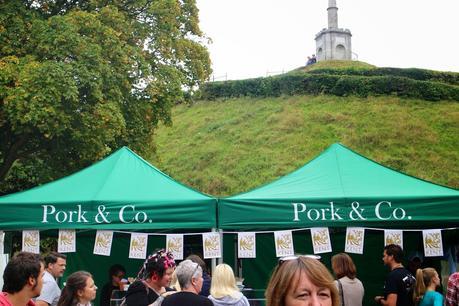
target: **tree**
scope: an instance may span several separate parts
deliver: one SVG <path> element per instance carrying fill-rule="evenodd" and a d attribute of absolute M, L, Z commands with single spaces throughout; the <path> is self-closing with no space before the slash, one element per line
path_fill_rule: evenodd
<path fill-rule="evenodd" d="M 154 146 L 154 131 L 160 121 L 167 124 L 171 122 L 171 107 L 176 103 L 186 101 L 211 72 L 209 55 L 203 44 L 205 37 L 198 26 L 198 11 L 194 0 L 11 0 L 0 2 L 0 187 L 0 192 L 12 191 L 59 177 L 83 167 L 101 158 L 122 145 L 127 145 L 141 154 L 148 154 Z"/>

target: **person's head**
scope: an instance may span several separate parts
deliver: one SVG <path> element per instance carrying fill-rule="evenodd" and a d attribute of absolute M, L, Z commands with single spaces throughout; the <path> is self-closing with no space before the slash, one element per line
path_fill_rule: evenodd
<path fill-rule="evenodd" d="M 39 255 L 27 252 L 20 252 L 9 261 L 5 268 L 3 275 L 4 284 L 2 291 L 12 294 L 15 294 L 25 289 L 30 298 L 40 295 L 43 283 L 44 266 Z"/>
<path fill-rule="evenodd" d="M 403 259 L 403 252 L 402 248 L 398 245 L 393 244 L 389 244 L 384 247 L 383 257 L 383 261 L 385 265 L 390 266 L 401 263 Z"/>
<path fill-rule="evenodd" d="M 113 264 L 109 269 L 108 277 L 110 281 L 117 283 L 118 283 L 124 278 L 126 274 L 126 270 L 125 269 L 122 265 L 118 264 Z"/>
<path fill-rule="evenodd" d="M 171 277 L 170 288 L 175 289 L 175 291 L 181 291 L 181 288 L 179 283 L 178 282 L 176 271 L 175 269 Z"/>
<path fill-rule="evenodd" d="M 440 284 L 440 279 L 438 274 L 435 269 L 431 268 L 426 268 L 422 269 L 418 269 L 416 272 L 416 287 L 414 293 L 414 297 L 415 301 L 416 301 L 425 294 L 427 287 L 431 286 L 435 288 L 439 286 Z"/>
<path fill-rule="evenodd" d="M 147 258 L 137 276 L 139 279 L 143 279 L 157 287 L 164 287 L 169 286 L 172 275 L 176 265 L 173 257 L 172 253 L 166 251 L 162 249 L 151 255 Z"/>
<path fill-rule="evenodd" d="M 271 277 L 265 294 L 267 306 L 286 306 L 309 305 L 338 306 L 339 302 L 338 292 L 332 276 L 325 266 L 318 260 L 313 258 L 301 256 L 292 256 L 288 258 L 281 258 Z"/>
<path fill-rule="evenodd" d="M 73 273 L 67 278 L 66 283 L 63 289 L 59 300 L 57 306 L 72 306 L 78 303 L 82 304 L 86 304 L 95 299 L 97 287 L 94 283 L 92 276 L 89 272 L 83 271 L 78 271 Z"/>
<path fill-rule="evenodd" d="M 226 264 L 220 264 L 216 266 L 216 267 L 213 273 L 211 286 L 210 290 L 210 294 L 215 298 L 219 299 L 225 296 L 229 296 L 236 297 L 239 290 L 236 284 L 236 282 L 232 268 Z"/>
<path fill-rule="evenodd" d="M 52 252 L 47 255 L 46 255 L 44 259 L 45 263 L 45 269 L 55 278 L 62 277 L 66 268 L 66 255 L 55 252 Z"/>
<path fill-rule="evenodd" d="M 184 260 L 177 266 L 176 273 L 177 278 L 182 291 L 186 291 L 196 293 L 194 294 L 199 294 L 202 288 L 203 280 L 202 274 L 203 276 L 202 268 L 196 263 L 189 260 Z"/>
<path fill-rule="evenodd" d="M 199 264 L 203 271 L 203 273 L 206 273 L 207 271 L 206 263 L 205 262 L 200 256 L 195 254 L 191 254 L 185 259 L 188 259 L 198 264 Z"/>
<path fill-rule="evenodd" d="M 348 254 L 344 253 L 340 253 L 335 255 L 334 255 L 331 260 L 332 264 L 332 269 L 338 280 L 339 279 L 343 277 L 346 276 L 351 279 L 354 279 L 356 276 L 356 268 L 351 257 Z"/>

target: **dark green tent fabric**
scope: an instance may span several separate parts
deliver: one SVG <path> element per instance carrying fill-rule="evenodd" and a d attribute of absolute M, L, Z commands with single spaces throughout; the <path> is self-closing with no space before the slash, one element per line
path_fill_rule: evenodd
<path fill-rule="evenodd" d="M 450 224 L 459 224 L 459 191 L 424 181 L 385 167 L 358 154 L 340 144 L 334 144 L 317 157 L 301 168 L 271 183 L 248 192 L 219 200 L 218 218 L 219 228 L 241 230 L 298 228 L 324 226 L 342 227 L 355 226 L 378 226 L 386 228 L 404 228 L 420 226 L 444 227 Z"/>
<path fill-rule="evenodd" d="M 127 148 L 123 147 L 106 158 L 76 173 L 53 182 L 25 191 L 0 197 L 0 230 L 49 229 L 134 229 L 138 230 L 147 229 L 174 230 L 179 229 L 208 229 L 216 227 L 216 199 L 200 193 L 177 182 L 157 169 Z"/>

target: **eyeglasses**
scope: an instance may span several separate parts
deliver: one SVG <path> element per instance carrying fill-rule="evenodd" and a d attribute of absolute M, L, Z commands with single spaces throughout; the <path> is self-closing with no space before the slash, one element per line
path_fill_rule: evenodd
<path fill-rule="evenodd" d="M 287 256 L 279 258 L 278 263 L 280 265 L 286 261 L 296 260 L 300 258 L 309 258 L 319 260 L 321 259 L 321 256 L 317 255 L 308 254 L 304 255 L 297 255 Z"/>
<path fill-rule="evenodd" d="M 192 277 L 194 277 L 194 276 L 198 270 L 199 266 L 200 267 L 198 263 L 194 263 L 196 264 L 196 268 L 193 270 Z"/>

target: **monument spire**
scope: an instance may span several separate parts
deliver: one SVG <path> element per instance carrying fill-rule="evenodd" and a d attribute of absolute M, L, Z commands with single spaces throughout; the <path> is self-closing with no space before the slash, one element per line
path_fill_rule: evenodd
<path fill-rule="evenodd" d="M 338 17 L 337 13 L 338 9 L 336 4 L 336 0 L 329 0 L 328 3 L 328 9 L 327 7 L 328 15 L 328 27 L 329 29 L 334 28 L 338 28 Z"/>
<path fill-rule="evenodd" d="M 338 21 L 336 0 L 328 0 L 328 6 L 327 10 L 328 18 L 328 28 L 325 28 L 316 34 L 315 41 L 316 39 L 316 52 L 318 61 L 329 60 L 352 60 L 351 38 L 352 36 L 350 30 L 343 28 L 338 28 Z"/>

